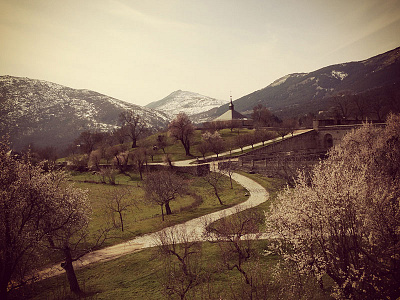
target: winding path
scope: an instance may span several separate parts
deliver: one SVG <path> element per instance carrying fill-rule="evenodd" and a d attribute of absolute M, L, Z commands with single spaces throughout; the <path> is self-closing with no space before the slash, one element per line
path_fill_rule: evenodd
<path fill-rule="evenodd" d="M 155 246 L 161 231 L 172 231 L 181 232 L 185 231 L 190 233 L 190 241 L 204 241 L 203 234 L 209 224 L 219 219 L 258 205 L 266 201 L 269 195 L 264 187 L 249 178 L 239 174 L 233 173 L 231 178 L 242 185 L 250 194 L 249 198 L 244 202 L 235 206 L 197 218 L 188 221 L 184 223 L 175 225 L 154 233 L 147 234 L 119 244 L 88 253 L 78 261 L 74 262 L 75 269 L 81 268 L 93 263 L 104 262 L 147 248 Z M 39 281 L 40 280 L 59 275 L 65 272 L 60 265 L 56 265 L 38 272 Z M 189 160 L 173 162 L 177 166 L 188 166 L 197 159 L 191 159 Z M 293 135 L 288 134 L 284 138 L 288 138 L 308 132 L 310 129 L 305 130 L 296 130 Z M 223 156 L 242 151 L 241 149 L 237 149 L 220 154 L 220 156 Z M 265 142 L 266 145 L 279 141 L 282 138 L 278 138 Z M 246 146 L 243 150 L 251 149 L 251 146 Z M 259 143 L 252 146 L 261 146 L 263 143 Z M 215 154 L 206 158 L 216 157 Z"/>
<path fill-rule="evenodd" d="M 147 234 L 119 244 L 88 253 L 78 261 L 74 262 L 75 269 L 81 268 L 93 263 L 104 262 L 150 247 L 156 246 L 156 242 L 159 236 L 160 232 L 165 231 L 188 232 L 190 237 L 190 241 L 204 241 L 203 234 L 209 224 L 219 219 L 258 205 L 266 201 L 269 195 L 264 187 L 249 178 L 239 174 L 233 173 L 231 178 L 247 189 L 250 195 L 248 199 L 244 202 L 235 206 L 197 218 L 188 221 L 184 223 L 175 225 L 154 233 Z M 38 272 L 39 281 L 40 280 L 59 275 L 65 272 L 58 264 L 54 266 Z M 177 166 L 188 166 L 197 159 L 191 159 L 189 160 L 173 162 Z M 288 138 L 305 133 L 312 129 L 296 130 L 293 135 L 288 134 L 284 138 Z M 237 149 L 220 154 L 220 156 L 223 156 L 242 151 L 241 149 Z M 281 140 L 281 138 L 277 138 L 264 143 L 267 145 Z M 251 146 L 246 146 L 243 150 L 251 149 Z M 259 143 L 252 146 L 261 146 L 263 143 Z M 206 158 L 216 157 L 215 154 Z"/>
<path fill-rule="evenodd" d="M 261 185 L 250 179 L 240 174 L 234 173 L 231 178 L 247 189 L 250 195 L 248 199 L 242 203 L 226 209 L 193 219 L 181 224 L 179 224 L 166 228 L 160 231 L 175 231 L 179 232 L 183 230 L 190 233 L 190 241 L 204 241 L 203 234 L 207 225 L 221 218 L 258 205 L 264 202 L 268 199 L 268 193 Z M 95 251 L 89 253 L 74 263 L 75 270 L 81 268 L 93 263 L 104 262 L 147 248 L 155 246 L 160 232 L 146 234 L 123 243 L 115 245 Z M 40 280 L 59 275 L 65 272 L 58 264 L 54 266 L 43 270 L 38 273 Z M 194 160 L 179 162 L 180 166 L 188 164 Z"/>
<path fill-rule="evenodd" d="M 188 221 L 184 223 L 175 225 L 154 233 L 147 234 L 119 244 L 88 253 L 78 261 L 74 262 L 74 268 L 78 269 L 93 263 L 103 262 L 118 258 L 125 255 L 150 247 L 156 246 L 160 233 L 169 231 L 189 233 L 189 241 L 204 241 L 203 233 L 205 233 L 207 225 L 219 219 L 258 205 L 264 202 L 268 199 L 268 193 L 264 187 L 249 178 L 239 174 L 233 173 L 231 178 L 247 189 L 250 195 L 248 199 L 244 202 L 235 206 L 197 218 Z M 59 264 L 55 266 L 39 271 L 37 275 L 40 280 L 59 275 L 65 272 Z M 197 159 L 191 159 L 189 160 L 173 162 L 175 166 L 188 166 Z M 303 130 L 297 130 L 291 135 L 289 134 L 284 137 L 285 139 L 305 133 L 313 129 L 307 129 Z M 220 154 L 220 157 L 229 155 L 232 153 L 242 152 L 241 149 L 234 149 L 234 150 Z M 265 142 L 265 146 L 282 140 L 283 138 L 276 138 Z M 258 238 L 272 238 L 264 234 Z M 252 146 L 245 146 L 243 150 L 252 149 Z M 262 142 L 254 145 L 254 147 L 263 146 Z M 216 157 L 215 154 L 206 158 Z M 251 235 L 246 238 L 252 239 Z M 215 164 L 215 170 L 218 164 Z"/>

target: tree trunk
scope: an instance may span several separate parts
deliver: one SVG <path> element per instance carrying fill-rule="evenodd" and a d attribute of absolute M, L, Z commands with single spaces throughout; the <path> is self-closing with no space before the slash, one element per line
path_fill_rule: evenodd
<path fill-rule="evenodd" d="M 121 225 L 121 230 L 123 233 L 124 229 L 124 226 L 123 221 L 122 212 L 119 211 L 119 213 L 118 211 L 120 219 Z"/>
<path fill-rule="evenodd" d="M 137 146 L 137 139 L 132 139 L 132 147 L 130 148 L 136 148 Z"/>
<path fill-rule="evenodd" d="M 185 148 L 186 156 L 192 156 L 190 153 L 190 147 L 183 147 Z"/>
<path fill-rule="evenodd" d="M 7 290 L 8 284 L 10 280 L 10 277 L 7 270 L 6 271 L 5 269 L 4 274 L 1 274 L 0 283 L 0 299 L 2 299 L 6 300 L 7 298 L 8 293 Z"/>
<path fill-rule="evenodd" d="M 164 221 L 164 216 L 163 205 L 159 206 L 161 207 L 162 217 L 162 221 Z"/>
<path fill-rule="evenodd" d="M 5 205 L 5 217 L 4 221 L 5 233 L 5 239 L 4 244 L 6 248 L 1 261 L 0 260 L 1 265 L 0 282 L 0 299 L 6 300 L 8 293 L 8 285 L 11 280 L 13 272 L 13 262 L 15 262 L 12 258 L 12 248 L 10 222 L 11 219 L 7 211 L 8 205 Z"/>
<path fill-rule="evenodd" d="M 192 156 L 190 153 L 190 143 L 186 142 L 183 140 L 181 140 L 183 146 L 185 150 L 186 156 Z"/>
<path fill-rule="evenodd" d="M 214 186 L 214 190 L 215 194 L 219 201 L 220 205 L 223 205 L 223 203 L 220 197 L 216 188 Z"/>
<path fill-rule="evenodd" d="M 168 201 L 167 203 L 165 203 L 166 210 L 166 214 L 169 215 L 173 214 L 172 213 L 169 203 Z"/>
<path fill-rule="evenodd" d="M 63 249 L 65 257 L 65 261 L 62 265 L 62 267 L 66 270 L 67 276 L 71 291 L 76 294 L 80 294 L 82 293 L 78 283 L 76 275 L 72 263 L 73 261 L 71 253 L 71 249 L 67 246 Z"/>

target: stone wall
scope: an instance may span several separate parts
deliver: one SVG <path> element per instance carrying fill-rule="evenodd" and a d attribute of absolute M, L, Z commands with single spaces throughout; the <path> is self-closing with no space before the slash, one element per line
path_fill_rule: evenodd
<path fill-rule="evenodd" d="M 266 146 L 246 153 L 239 156 L 236 164 L 236 168 L 247 172 L 263 174 L 269 176 L 276 176 L 283 177 L 287 179 L 291 176 L 295 175 L 298 169 L 308 170 L 314 165 L 326 157 L 327 151 L 332 147 L 340 143 L 343 137 L 348 133 L 363 125 L 361 124 L 332 125 L 326 123 L 316 123 L 314 129 L 298 135 L 281 140 Z M 385 126 L 385 124 L 374 124 L 374 126 Z"/>
<path fill-rule="evenodd" d="M 303 154 L 295 154 L 292 152 L 281 153 L 274 153 L 263 159 L 241 160 L 232 163 L 233 169 L 244 171 L 250 173 L 257 173 L 272 177 L 280 177 L 288 180 L 294 177 L 299 170 L 308 171 L 321 160 L 326 157 L 326 152 Z M 223 162 L 219 162 L 219 168 L 227 167 L 227 163 Z"/>
<path fill-rule="evenodd" d="M 298 154 L 298 153 L 314 155 L 315 153 L 326 152 L 327 149 L 321 143 L 319 135 L 317 132 L 312 130 L 296 136 L 283 139 L 276 142 L 272 144 L 246 153 L 239 156 L 239 163 L 248 161 L 265 159 L 270 157 L 274 157 L 276 153 L 293 153 Z"/>

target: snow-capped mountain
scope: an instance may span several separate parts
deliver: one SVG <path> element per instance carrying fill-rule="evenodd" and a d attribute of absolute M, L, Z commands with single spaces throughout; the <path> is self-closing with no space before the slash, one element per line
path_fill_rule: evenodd
<path fill-rule="evenodd" d="M 31 143 L 37 146 L 55 146 L 60 149 L 70 144 L 83 130 L 92 130 L 107 131 L 117 127 L 120 113 L 126 110 L 133 110 L 143 118 L 150 128 L 161 128 L 167 125 L 170 119 L 165 113 L 161 112 L 122 101 L 90 90 L 80 90 L 74 89 L 46 81 L 19 77 L 5 76 L 0 76 L 0 135 L 9 134 L 14 149 L 19 149 Z"/>
<path fill-rule="evenodd" d="M 228 101 L 220 100 L 206 96 L 200 94 L 187 91 L 177 90 L 161 100 L 150 103 L 145 107 L 156 109 L 164 112 L 170 115 L 170 116 L 174 116 L 181 112 L 185 113 L 189 116 L 191 116 L 219 107 L 224 104 L 228 103 Z"/>
<path fill-rule="evenodd" d="M 309 73 L 297 73 L 289 74 L 276 80 L 264 88 L 244 96 L 234 101 L 235 109 L 244 114 L 248 114 L 252 112 L 254 106 L 260 103 L 264 105 L 275 114 L 281 116 L 298 116 L 309 112 L 316 113 L 321 110 L 328 110 L 332 105 L 332 99 L 340 93 L 344 93 L 355 95 L 359 95 L 365 101 L 376 101 L 379 97 L 383 97 L 389 101 L 396 101 L 400 105 L 399 95 L 400 87 L 400 47 L 387 52 L 359 62 L 349 62 L 328 66 Z M 208 118 L 211 119 L 222 114 L 229 108 L 227 104 L 210 113 Z M 387 103 L 384 105 L 393 105 Z M 370 103 L 370 106 L 375 104 Z"/>

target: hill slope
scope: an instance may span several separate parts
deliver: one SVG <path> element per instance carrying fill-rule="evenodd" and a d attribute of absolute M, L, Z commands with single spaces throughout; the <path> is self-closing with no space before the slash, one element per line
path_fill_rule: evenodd
<path fill-rule="evenodd" d="M 166 114 L 151 109 L 145 108 L 88 90 L 78 90 L 45 81 L 20 77 L 0 76 L 0 135 L 9 133 L 14 149 L 19 149 L 31 143 L 41 147 L 46 146 L 54 146 L 60 149 L 71 143 L 82 131 L 90 129 L 104 131 L 111 130 L 117 126 L 120 113 L 125 110 L 132 109 L 142 116 L 150 128 L 157 128 L 164 127 L 169 119 Z"/>
<path fill-rule="evenodd" d="M 311 112 L 318 112 L 318 110 L 327 109 L 329 105 L 327 100 L 338 93 L 344 91 L 354 94 L 365 93 L 368 91 L 375 90 L 385 93 L 385 89 L 399 90 L 400 82 L 400 47 L 395 49 L 368 59 L 362 61 L 345 63 L 328 66 L 309 73 L 296 73 L 287 75 L 275 81 L 266 87 L 242 97 L 234 101 L 235 109 L 242 113 L 250 113 L 255 105 L 262 103 L 274 113 L 281 116 L 293 116 Z M 222 114 L 228 109 L 228 105 L 223 105 L 208 117 L 212 118 Z"/>

